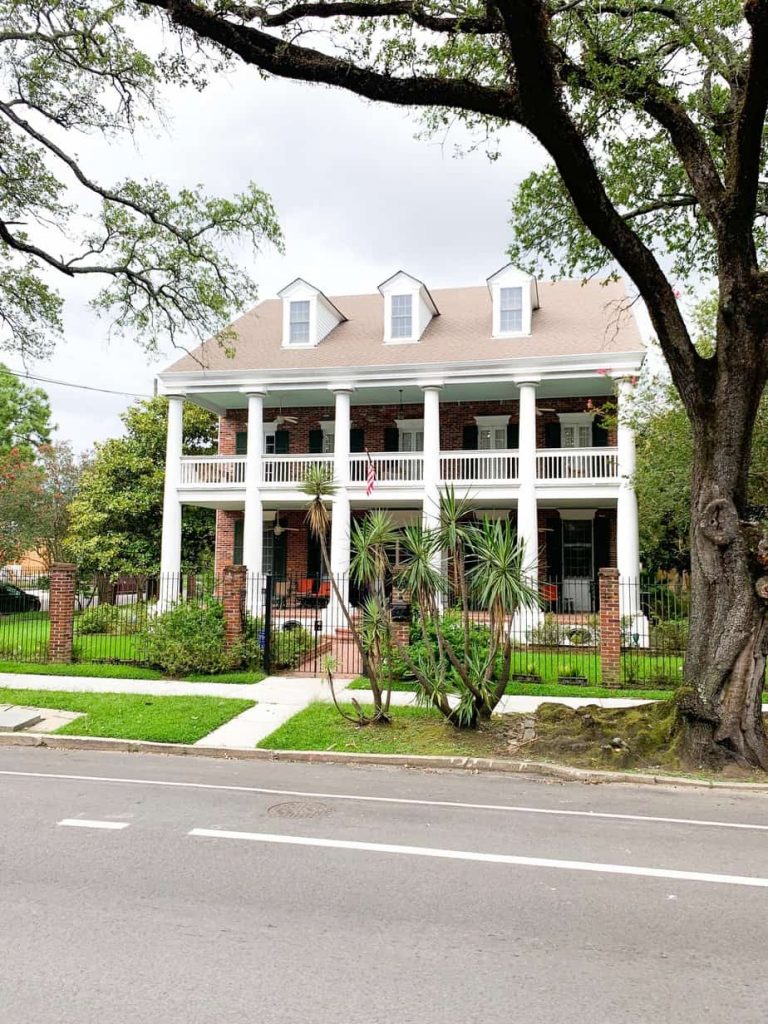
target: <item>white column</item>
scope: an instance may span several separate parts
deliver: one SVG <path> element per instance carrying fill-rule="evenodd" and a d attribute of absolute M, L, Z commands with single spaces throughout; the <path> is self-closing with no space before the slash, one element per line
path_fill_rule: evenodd
<path fill-rule="evenodd" d="M 243 560 L 249 574 L 260 576 L 263 570 L 263 505 L 261 493 L 264 440 L 264 390 L 255 390 L 248 393 L 247 450 L 245 473 L 245 504 L 243 546 Z"/>
<path fill-rule="evenodd" d="M 158 610 L 164 611 L 178 598 L 181 568 L 181 546 L 182 508 L 179 496 L 179 490 L 183 444 L 183 397 L 179 395 L 170 395 L 168 401 L 166 455 L 164 489 L 160 568 L 161 575 Z"/>
<path fill-rule="evenodd" d="M 430 384 L 422 386 L 424 397 L 423 426 L 423 510 L 422 521 L 424 529 L 434 529 L 440 524 L 440 395 L 441 385 Z"/>
<path fill-rule="evenodd" d="M 330 563 L 332 575 L 337 579 L 344 600 L 348 602 L 350 554 L 350 506 L 348 489 L 349 479 L 351 404 L 351 388 L 335 388 L 335 411 L 333 477 L 337 487 L 332 503 Z M 343 626 L 340 610 L 335 607 L 335 600 L 332 592 L 328 620 L 333 627 Z"/>
<path fill-rule="evenodd" d="M 622 378 L 617 381 L 618 397 L 618 422 L 617 433 L 619 488 L 617 503 L 617 566 L 620 578 L 620 615 L 633 618 L 633 631 L 641 636 L 641 645 L 647 644 L 647 625 L 634 620 L 644 620 L 640 603 L 640 586 L 639 521 L 637 500 L 634 485 L 636 462 L 635 437 L 629 418 L 629 406 L 633 390 L 633 379 Z"/>
<path fill-rule="evenodd" d="M 517 526 L 518 536 L 524 547 L 524 566 L 526 573 L 535 584 L 538 580 L 538 556 L 539 552 L 536 483 L 536 389 L 539 383 L 535 380 L 517 381 L 519 389 L 519 442 L 518 475 L 519 483 L 517 517 Z"/>

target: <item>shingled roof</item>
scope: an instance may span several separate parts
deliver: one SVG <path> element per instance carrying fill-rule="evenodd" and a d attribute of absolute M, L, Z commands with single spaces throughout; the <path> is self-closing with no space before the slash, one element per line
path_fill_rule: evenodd
<path fill-rule="evenodd" d="M 622 282 L 601 283 L 566 280 L 539 283 L 540 308 L 533 311 L 532 334 L 526 337 L 492 338 L 492 299 L 486 286 L 432 290 L 431 294 L 441 315 L 434 317 L 419 341 L 406 346 L 383 344 L 384 301 L 380 293 L 328 297 L 347 319 L 338 325 L 314 348 L 282 347 L 282 303 L 280 299 L 265 300 L 233 323 L 235 356 L 229 357 L 215 340 L 207 341 L 169 367 L 166 372 L 192 372 L 196 370 L 242 371 L 316 369 L 414 364 L 434 365 L 471 360 L 488 360 L 642 352 L 644 348 L 634 316 L 627 307 L 627 292 Z"/>

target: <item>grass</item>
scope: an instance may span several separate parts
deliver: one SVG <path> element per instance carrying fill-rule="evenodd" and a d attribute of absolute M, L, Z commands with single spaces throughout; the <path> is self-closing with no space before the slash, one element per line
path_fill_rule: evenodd
<path fill-rule="evenodd" d="M 57 734 L 143 740 L 166 743 L 194 743 L 213 730 L 254 705 L 254 701 L 227 698 L 155 696 L 141 694 L 81 693 L 0 688 L 0 702 L 28 706 L 84 712 L 86 716 L 58 729 Z"/>
<path fill-rule="evenodd" d="M 127 664 L 95 662 L 77 662 L 64 664 L 12 661 L 0 661 L 0 673 L 85 677 L 125 679 L 161 680 L 167 678 L 158 670 L 146 667 Z M 181 677 L 181 681 L 194 682 L 213 682 L 229 684 L 250 684 L 262 681 L 266 674 L 259 670 L 244 670 L 217 674 L 197 674 Z"/>
<path fill-rule="evenodd" d="M 361 728 L 343 719 L 333 705 L 317 702 L 295 715 L 257 745 L 262 748 L 284 750 L 315 750 L 369 753 L 474 756 L 496 756 L 502 753 L 495 730 L 491 727 L 475 731 L 461 731 L 446 723 L 435 710 L 416 708 L 392 708 L 392 722 L 388 725 L 372 725 Z M 354 713 L 352 705 L 343 705 L 350 713 Z"/>
<path fill-rule="evenodd" d="M 664 700 L 669 699 L 673 691 L 669 690 L 632 688 L 632 689 L 585 686 L 575 686 L 541 683 L 542 684 L 510 683 L 504 692 L 508 695 L 521 695 L 543 697 L 562 697 L 603 698 L 618 697 L 651 700 Z M 418 684 L 411 682 L 395 682 L 392 687 L 393 691 L 415 692 Z M 360 690 L 370 689 L 369 681 L 362 676 L 347 685 L 349 689 Z"/>

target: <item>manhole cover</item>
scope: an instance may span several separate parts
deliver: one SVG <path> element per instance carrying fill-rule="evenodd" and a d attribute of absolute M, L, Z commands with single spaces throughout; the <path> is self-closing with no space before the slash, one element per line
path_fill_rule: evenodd
<path fill-rule="evenodd" d="M 326 816 L 332 812 L 332 808 L 325 804 L 317 802 L 304 802 L 296 801 L 276 804 L 269 807 L 267 812 L 270 816 L 282 818 L 316 818 Z"/>

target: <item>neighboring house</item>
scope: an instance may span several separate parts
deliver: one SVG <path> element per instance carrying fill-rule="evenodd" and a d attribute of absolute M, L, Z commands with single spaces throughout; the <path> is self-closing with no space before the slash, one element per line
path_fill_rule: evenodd
<path fill-rule="evenodd" d="M 350 519 L 373 507 L 390 509 L 397 523 L 434 522 L 440 488 L 451 483 L 485 513 L 515 519 L 533 573 L 562 581 L 563 608 L 577 612 L 591 609 L 598 568 L 617 565 L 624 578 L 639 575 L 637 506 L 632 484 L 635 445 L 630 427 L 599 417 L 603 404 L 627 397 L 645 353 L 623 284 L 571 281 L 544 284 L 506 265 L 481 286 L 430 291 L 424 283 L 401 271 L 391 276 L 374 294 L 330 297 L 300 278 L 235 322 L 234 358 L 212 339 L 159 375 L 160 391 L 170 399 L 162 555 L 162 573 L 179 573 L 182 506 L 195 505 L 217 509 L 216 566 L 244 562 L 251 573 L 272 572 L 276 578 L 317 576 L 321 571 L 319 552 L 303 524 L 307 498 L 297 487 L 307 464 L 321 462 L 331 467 L 339 489 L 333 501 L 330 547 L 333 573 L 346 574 L 350 559 Z M 186 399 L 220 415 L 219 454 L 212 457 L 182 456 L 181 409 Z M 373 494 L 366 494 L 369 457 L 376 473 Z"/>

